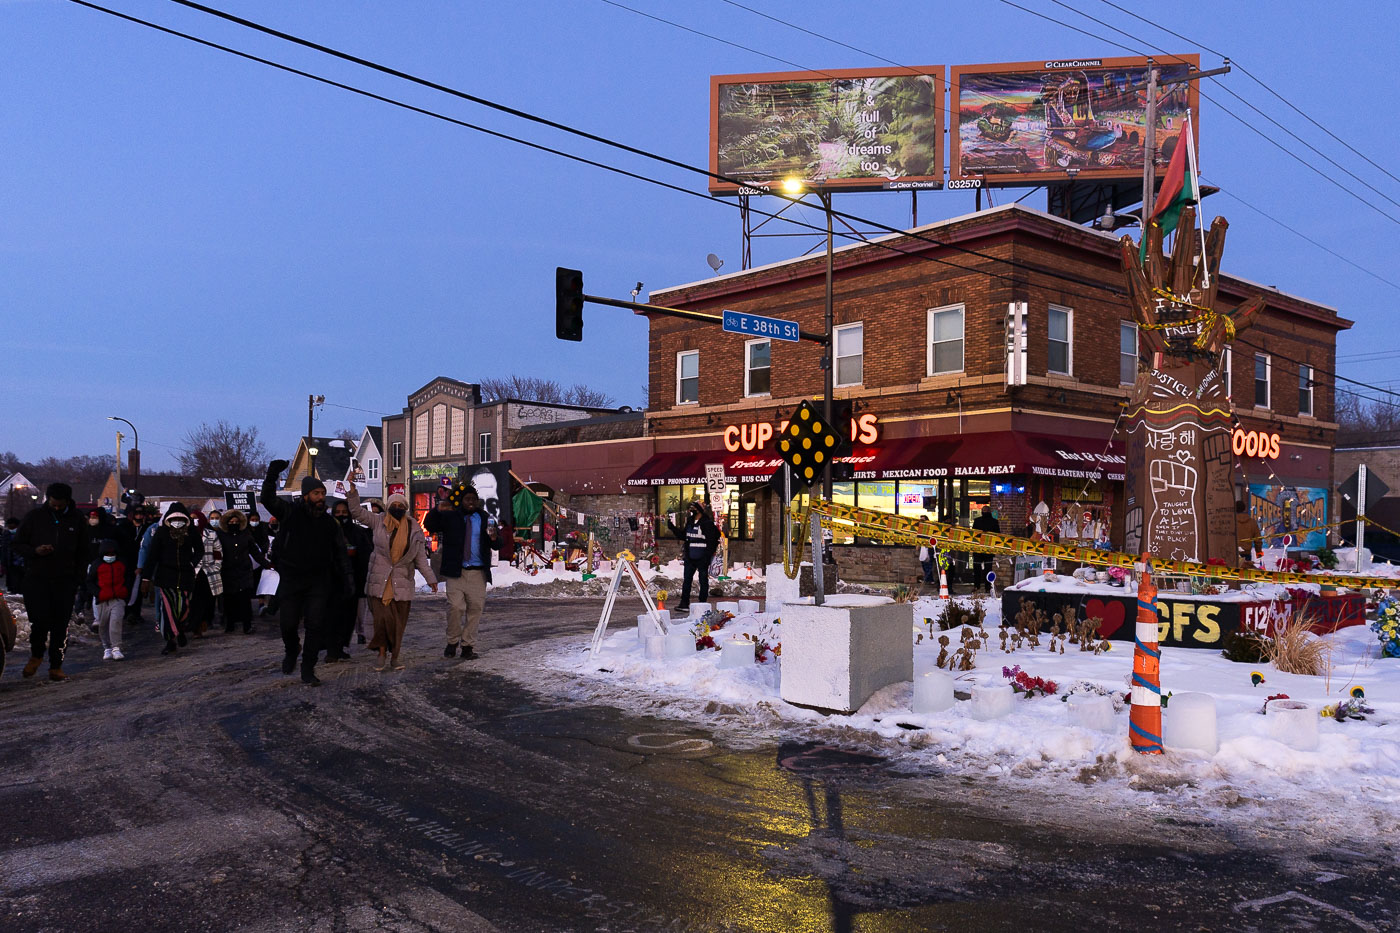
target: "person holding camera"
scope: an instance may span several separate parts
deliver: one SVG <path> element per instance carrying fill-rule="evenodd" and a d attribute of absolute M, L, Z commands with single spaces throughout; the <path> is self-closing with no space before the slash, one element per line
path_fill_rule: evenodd
<path fill-rule="evenodd" d="M 699 602 L 708 602 L 709 567 L 719 542 L 719 531 L 702 502 L 696 501 L 689 504 L 685 525 L 679 528 L 668 515 L 667 526 L 676 537 L 682 539 L 683 573 L 682 593 L 678 611 L 689 612 L 692 574 L 699 572 Z"/>
<path fill-rule="evenodd" d="M 461 495 L 461 505 L 455 507 L 442 489 L 435 508 L 425 516 L 424 527 L 429 534 L 441 536 L 441 558 L 440 575 L 444 582 L 448 599 L 446 657 L 456 657 L 460 646 L 463 659 L 471 660 L 477 657 L 474 646 L 484 605 L 487 585 L 491 582 L 492 551 L 499 550 L 501 543 L 497 520 L 483 509 L 480 498 L 474 487 L 466 486 Z"/>

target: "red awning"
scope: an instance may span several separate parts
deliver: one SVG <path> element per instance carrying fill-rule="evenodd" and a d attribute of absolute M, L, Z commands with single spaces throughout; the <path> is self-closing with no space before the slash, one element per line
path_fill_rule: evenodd
<path fill-rule="evenodd" d="M 850 458 L 857 480 L 925 480 L 946 477 L 973 477 L 1021 474 L 1066 478 L 1123 480 L 1124 457 L 1121 445 L 1106 446 L 1102 439 L 1061 437 L 1027 432 L 989 432 L 929 438 L 895 439 L 874 447 L 857 447 Z M 656 453 L 626 480 L 629 488 L 679 484 L 704 484 L 706 463 L 724 463 L 727 483 L 766 482 L 783 461 L 767 451 L 734 453 L 713 450 Z"/>

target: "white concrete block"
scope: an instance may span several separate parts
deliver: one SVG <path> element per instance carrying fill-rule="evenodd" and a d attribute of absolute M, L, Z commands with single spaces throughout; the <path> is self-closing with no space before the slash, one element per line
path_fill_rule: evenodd
<path fill-rule="evenodd" d="M 913 670 L 913 647 L 910 635 L 913 624 L 913 604 L 897 604 L 885 599 L 882 604 L 854 606 L 817 606 L 807 602 L 788 602 L 781 606 L 781 696 L 786 702 L 842 713 L 853 713 L 876 691 L 892 683 L 912 680 Z"/>
<path fill-rule="evenodd" d="M 989 685 L 974 685 L 971 690 L 972 716 L 980 720 L 990 720 L 1008 715 L 1012 711 L 1015 695 L 1010 684 L 991 684 Z"/>
<path fill-rule="evenodd" d="M 751 615 L 760 612 L 760 602 L 756 600 L 746 600 L 742 599 L 737 602 L 738 608 L 737 615 Z"/>
<path fill-rule="evenodd" d="M 716 608 L 722 612 L 729 612 L 737 617 L 740 612 L 739 602 L 735 601 L 723 601 L 716 603 Z"/>
<path fill-rule="evenodd" d="M 644 638 L 644 655 L 647 660 L 662 660 L 666 655 L 666 637 L 662 635 L 659 634 L 655 635 L 649 635 Z"/>
<path fill-rule="evenodd" d="M 689 608 L 689 618 L 698 619 L 713 608 L 711 603 L 707 602 L 692 602 Z"/>
<path fill-rule="evenodd" d="M 1270 737 L 1294 749 L 1306 751 L 1316 750 L 1319 742 L 1319 711 L 1308 703 L 1289 699 L 1269 702 L 1265 717 Z"/>
<path fill-rule="evenodd" d="M 744 639 L 729 639 L 723 643 L 720 654 L 720 669 L 729 669 L 750 667 L 755 663 L 756 647 L 754 642 Z"/>
<path fill-rule="evenodd" d="M 696 654 L 695 637 L 689 630 L 681 627 L 676 627 L 665 635 L 665 653 L 667 658 L 678 659 L 692 657 Z"/>
<path fill-rule="evenodd" d="M 1095 694 L 1076 693 L 1069 696 L 1066 704 L 1072 721 L 1079 727 L 1108 733 L 1117 731 L 1112 698 Z"/>
<path fill-rule="evenodd" d="M 1171 697 L 1168 705 L 1162 712 L 1164 746 L 1168 748 L 1185 748 L 1200 751 L 1212 757 L 1218 752 L 1217 714 L 1214 698 L 1206 693 L 1182 693 Z"/>
<path fill-rule="evenodd" d="M 798 601 L 800 595 L 800 587 L 798 579 L 790 579 L 786 576 L 781 563 L 768 564 L 765 570 L 765 595 L 768 611 L 773 612 L 781 612 L 782 603 Z"/>
<path fill-rule="evenodd" d="M 943 671 L 933 670 L 922 674 L 915 678 L 911 710 L 917 714 L 929 714 L 943 711 L 952 707 L 955 702 L 953 677 Z"/>

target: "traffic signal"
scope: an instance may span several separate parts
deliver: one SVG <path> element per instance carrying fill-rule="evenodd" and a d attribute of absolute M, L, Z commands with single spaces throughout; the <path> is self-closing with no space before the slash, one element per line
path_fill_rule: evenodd
<path fill-rule="evenodd" d="M 583 283 L 581 271 L 562 268 L 556 268 L 556 337 L 562 340 L 581 341 L 583 329 Z"/>

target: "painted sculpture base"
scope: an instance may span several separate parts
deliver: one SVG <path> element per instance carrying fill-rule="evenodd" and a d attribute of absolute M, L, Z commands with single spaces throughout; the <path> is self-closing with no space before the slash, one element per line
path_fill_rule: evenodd
<path fill-rule="evenodd" d="M 827 712 L 848 714 L 856 711 L 874 692 L 890 684 L 913 680 L 912 603 L 896 604 L 884 597 L 838 596 L 817 607 L 808 601 L 785 603 L 782 608 L 781 698 L 786 702 Z"/>

